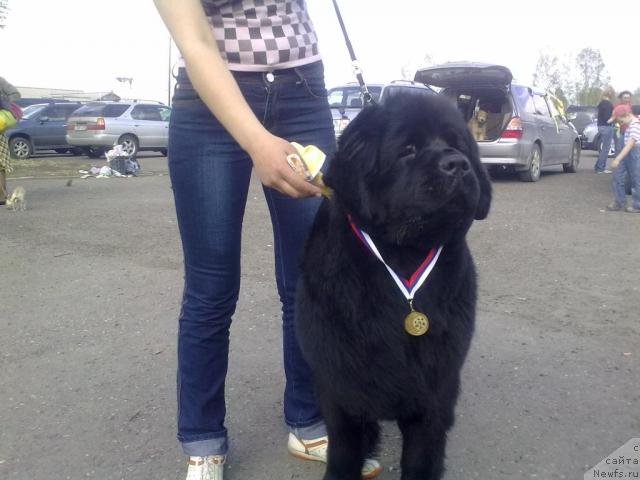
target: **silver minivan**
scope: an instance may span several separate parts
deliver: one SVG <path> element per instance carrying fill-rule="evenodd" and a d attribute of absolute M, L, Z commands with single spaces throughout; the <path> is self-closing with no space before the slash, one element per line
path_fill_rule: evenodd
<path fill-rule="evenodd" d="M 328 101 L 332 112 L 334 127 L 336 138 L 339 138 L 345 128 L 360 112 L 364 106 L 364 102 L 362 92 L 358 83 L 353 82 L 346 84 L 337 86 L 328 90 Z M 388 99 L 400 93 L 418 95 L 431 95 L 436 93 L 431 89 L 420 83 L 404 80 L 395 80 L 385 84 L 367 84 L 367 87 L 375 103 L 383 103 Z"/>
<path fill-rule="evenodd" d="M 514 83 L 512 73 L 504 66 L 471 62 L 455 62 L 419 69 L 415 75 L 415 81 L 440 89 L 440 93 L 454 101 L 467 122 L 472 121 L 482 110 L 483 130 L 482 138 L 477 140 L 482 162 L 489 167 L 498 166 L 514 169 L 523 181 L 534 182 L 539 180 L 542 166 L 562 165 L 565 172 L 576 172 L 579 163 L 581 148 L 579 137 L 575 129 L 562 112 L 558 100 L 547 92 L 528 86 Z"/>
<path fill-rule="evenodd" d="M 88 103 L 76 110 L 67 122 L 67 129 L 66 140 L 69 145 L 82 148 L 86 154 L 92 157 L 98 157 L 118 143 L 123 146 L 128 155 L 134 155 L 143 150 L 154 150 L 166 154 L 168 142 L 169 119 L 171 112 L 170 108 L 158 102 L 138 101 L 126 101 L 108 102 L 103 101 Z"/>

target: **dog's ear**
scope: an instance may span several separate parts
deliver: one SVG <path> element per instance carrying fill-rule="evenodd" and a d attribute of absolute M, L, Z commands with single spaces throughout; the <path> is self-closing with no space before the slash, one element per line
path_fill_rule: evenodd
<path fill-rule="evenodd" d="M 367 220 L 371 217 L 369 197 L 370 198 L 369 190 L 366 183 L 367 177 L 378 168 L 379 145 L 385 130 L 386 122 L 383 107 L 376 105 L 365 107 L 352 122 L 348 125 L 339 139 L 337 152 L 331 161 L 328 170 L 322 179 L 332 189 L 343 204 L 354 214 L 362 219 Z"/>
<path fill-rule="evenodd" d="M 467 144 L 467 151 L 470 152 L 469 160 L 475 172 L 479 183 L 480 191 L 480 195 L 474 216 L 476 220 L 481 220 L 486 218 L 489 212 L 492 195 L 492 187 L 488 172 L 485 167 L 481 162 L 477 144 L 471 133 L 468 129 L 464 129 L 464 137 Z"/>

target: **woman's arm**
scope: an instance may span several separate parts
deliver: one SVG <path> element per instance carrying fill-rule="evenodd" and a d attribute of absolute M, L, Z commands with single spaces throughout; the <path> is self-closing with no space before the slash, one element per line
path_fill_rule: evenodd
<path fill-rule="evenodd" d="M 235 80 L 226 65 L 220 53 L 203 9 L 199 0 L 154 0 L 155 5 L 183 56 L 189 77 L 199 95 L 212 112 L 244 150 L 250 155 L 257 173 L 263 184 L 293 197 L 301 197 L 320 194 L 320 189 L 306 182 L 291 169 L 286 160 L 287 154 L 296 152 L 295 148 L 285 140 L 271 134 L 260 123 L 245 100 Z"/>

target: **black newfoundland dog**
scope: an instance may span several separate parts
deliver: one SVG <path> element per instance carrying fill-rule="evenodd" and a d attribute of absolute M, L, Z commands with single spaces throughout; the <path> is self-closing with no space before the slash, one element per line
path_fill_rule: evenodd
<path fill-rule="evenodd" d="M 486 171 L 480 163 L 477 146 L 458 110 L 447 100 L 438 96 L 416 97 L 411 95 L 392 98 L 385 104 L 365 108 L 344 132 L 324 179 L 333 192 L 333 198 L 322 203 L 303 255 L 297 302 L 297 331 L 304 354 L 314 372 L 317 396 L 329 431 L 329 451 L 325 480 L 358 480 L 363 460 L 375 451 L 379 431 L 378 420 L 396 420 L 403 435 L 402 480 L 440 480 L 444 470 L 446 433 L 454 421 L 454 408 L 459 390 L 460 374 L 474 329 L 476 294 L 476 274 L 465 236 L 474 219 L 485 219 L 490 208 L 491 186 Z"/>

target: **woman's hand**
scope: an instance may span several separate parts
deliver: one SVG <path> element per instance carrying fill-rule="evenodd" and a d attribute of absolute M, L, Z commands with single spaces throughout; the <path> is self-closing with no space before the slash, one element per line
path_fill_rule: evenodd
<path fill-rule="evenodd" d="M 287 141 L 270 133 L 265 130 L 263 134 L 254 140 L 246 149 L 252 160 L 257 174 L 263 184 L 291 197 L 297 198 L 321 195 L 321 190 L 317 187 L 306 181 L 291 168 L 286 160 L 287 154 L 296 153 L 296 149 Z"/>

